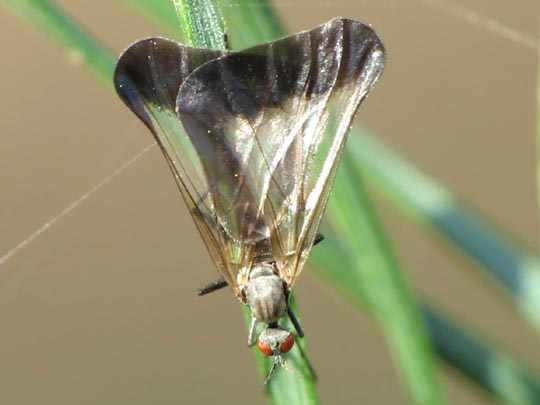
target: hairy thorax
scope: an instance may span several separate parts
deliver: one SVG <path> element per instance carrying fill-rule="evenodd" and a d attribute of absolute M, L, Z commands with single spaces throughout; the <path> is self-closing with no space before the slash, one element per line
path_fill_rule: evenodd
<path fill-rule="evenodd" d="M 251 271 L 248 282 L 245 287 L 246 302 L 250 309 L 252 314 L 259 322 L 263 322 L 269 324 L 274 323 L 287 314 L 287 299 L 285 291 L 285 285 L 283 281 L 277 274 L 277 270 L 274 263 L 258 263 Z"/>

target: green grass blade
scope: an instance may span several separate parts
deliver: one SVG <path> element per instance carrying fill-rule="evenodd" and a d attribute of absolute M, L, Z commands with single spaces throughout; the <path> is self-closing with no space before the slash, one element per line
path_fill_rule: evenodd
<path fill-rule="evenodd" d="M 370 312 L 378 322 L 384 332 L 387 341 L 414 403 L 421 404 L 438 404 L 443 402 L 439 388 L 436 369 L 433 359 L 431 345 L 415 302 L 399 270 L 398 264 L 377 220 L 374 211 L 362 185 L 362 181 L 351 165 L 352 154 L 346 153 L 337 175 L 326 221 L 327 225 L 323 230 L 325 234 L 330 233 L 341 249 L 317 249 L 312 258 L 325 273 L 325 278 L 333 278 L 333 283 L 345 283 L 357 292 L 361 291 Z M 347 257 L 349 262 L 339 266 L 332 262 L 336 256 Z"/>
<path fill-rule="evenodd" d="M 437 348 L 439 355 L 451 365 L 469 377 L 479 385 L 487 390 L 504 403 L 513 405 L 522 404 L 540 404 L 540 386 L 536 379 L 521 365 L 501 349 L 486 345 L 479 336 L 475 336 L 470 333 L 466 334 L 457 326 L 448 320 L 443 318 L 428 306 L 424 306 L 423 310 L 425 319 Z"/>
<path fill-rule="evenodd" d="M 468 207 L 443 186 L 415 167 L 374 137 L 366 129 L 358 127 L 353 128 L 348 148 L 357 158 L 352 160 L 358 170 L 369 183 L 380 191 L 410 218 L 418 222 L 435 228 L 471 258 L 483 266 L 478 268 L 484 270 L 509 292 L 518 310 L 529 323 L 540 330 L 540 262 L 534 253 L 529 251 L 507 236 L 487 219 L 479 213 Z"/>
<path fill-rule="evenodd" d="M 254 45 L 265 41 L 271 38 L 282 36 L 285 30 L 278 16 L 275 12 L 268 0 L 264 0 L 258 1 L 256 5 L 251 4 L 246 0 L 235 1 L 225 0 L 219 0 L 221 14 L 227 23 L 227 28 L 229 32 L 234 34 L 230 36 L 232 48 L 239 49 Z M 178 37 L 179 29 L 174 7 L 170 0 L 122 0 L 127 4 L 133 7 L 146 16 L 168 30 L 173 37 Z M 246 29 L 246 21 L 250 21 L 249 25 L 249 29 Z M 259 8 L 264 8 L 265 12 L 261 14 Z"/>
<path fill-rule="evenodd" d="M 226 49 L 224 38 L 225 29 L 224 22 L 216 3 L 214 0 L 172 0 L 177 14 L 180 21 L 180 25 L 183 35 L 183 42 L 195 47 L 213 49 Z"/>
<path fill-rule="evenodd" d="M 271 0 L 259 0 L 255 6 L 251 0 L 219 0 L 221 5 L 222 13 L 230 30 L 232 45 L 237 49 L 241 49 L 283 36 L 287 33 L 285 28 L 272 5 Z"/>
<path fill-rule="evenodd" d="M 452 322 L 446 317 L 426 303 L 419 303 L 421 310 L 432 341 L 437 350 L 439 357 L 495 397 L 508 404 L 540 404 L 540 384 L 536 381 L 531 372 L 517 362 L 506 352 L 492 344 L 488 344 L 484 337 Z M 344 247 L 336 236 L 334 228 L 330 225 L 324 230 L 326 238 L 313 252 L 311 261 L 317 273 L 344 296 L 351 305 L 364 310 L 375 317 L 371 310 L 373 306 L 370 288 L 355 281 L 359 276 Z"/>
<path fill-rule="evenodd" d="M 96 76 L 105 81 L 108 85 L 112 85 L 112 77 L 115 59 L 110 53 L 105 51 L 102 45 L 94 39 L 75 22 L 69 18 L 59 9 L 55 7 L 47 0 L 0 0 L 0 4 L 4 5 L 13 12 L 27 21 L 34 27 L 45 33 L 67 51 L 69 59 L 73 62 L 84 66 L 93 72 Z"/>
<path fill-rule="evenodd" d="M 218 49 L 225 49 L 224 35 L 226 31 L 224 21 L 219 8 L 215 0 L 122 0 L 128 5 L 132 7 L 159 25 L 166 27 L 172 37 L 180 39 L 182 43 L 201 48 Z"/>
<path fill-rule="evenodd" d="M 121 0 L 125 3 L 158 25 L 165 27 L 169 32 L 172 38 L 180 39 L 183 34 L 179 25 L 179 21 L 174 4 L 169 0 Z"/>

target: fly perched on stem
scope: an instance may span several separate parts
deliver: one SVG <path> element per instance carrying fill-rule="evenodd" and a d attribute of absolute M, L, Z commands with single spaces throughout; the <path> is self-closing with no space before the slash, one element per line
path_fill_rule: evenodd
<path fill-rule="evenodd" d="M 161 38 L 147 38 L 134 43 L 118 59 L 114 80 L 118 95 L 152 132 L 163 152 L 200 233 L 222 278 L 198 291 L 200 296 L 229 285 L 240 301 L 249 307 L 252 319 L 248 340 L 250 346 L 256 342 L 261 352 L 275 358 L 267 382 L 278 364 L 286 366 L 281 356 L 294 346 L 295 335 L 278 324 L 282 318 L 289 317 L 299 337 L 305 335 L 289 305 L 289 294 L 309 255 L 311 247 L 323 238 L 317 232 L 328 198 L 349 127 L 360 104 L 373 87 L 381 73 L 385 62 L 385 52 L 381 40 L 371 27 L 351 19 L 337 18 L 310 30 L 240 51 L 223 51 L 194 48 Z M 255 328 L 259 322 L 268 326 L 255 340 Z"/>

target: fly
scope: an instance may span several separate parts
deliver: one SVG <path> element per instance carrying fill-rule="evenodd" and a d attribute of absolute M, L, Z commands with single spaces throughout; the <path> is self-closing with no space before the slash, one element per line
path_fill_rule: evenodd
<path fill-rule="evenodd" d="M 310 30 L 240 51 L 224 51 L 193 48 L 164 38 L 146 38 L 131 45 L 119 58 L 114 77 L 115 87 L 120 97 L 151 131 L 162 150 L 195 223 L 222 278 L 198 291 L 200 296 L 229 285 L 239 300 L 249 307 L 252 317 L 248 340 L 250 346 L 256 342 L 262 353 L 275 358 L 267 382 L 278 364 L 285 365 L 282 356 L 294 346 L 294 333 L 278 325 L 281 318 L 290 317 L 299 338 L 305 335 L 288 302 L 290 291 L 304 266 L 311 249 L 323 237 L 317 232 L 328 198 L 349 127 L 360 104 L 371 90 L 381 73 L 385 62 L 385 51 L 380 39 L 370 26 L 351 19 L 337 18 Z M 268 327 L 255 339 L 255 328 L 259 322 Z"/>

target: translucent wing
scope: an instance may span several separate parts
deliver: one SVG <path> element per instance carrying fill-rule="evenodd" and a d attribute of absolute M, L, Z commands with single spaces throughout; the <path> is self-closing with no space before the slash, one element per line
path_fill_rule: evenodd
<path fill-rule="evenodd" d="M 188 135 L 206 180 L 207 204 L 211 209 L 214 221 L 222 231 L 227 250 L 227 260 L 234 258 L 235 262 L 226 265 L 233 273 L 240 272 L 237 281 L 241 286 L 246 281 L 253 261 L 275 259 L 282 277 L 291 287 L 308 257 L 325 207 L 348 129 L 361 101 L 366 97 L 381 73 L 385 60 L 384 48 L 377 34 L 368 26 L 354 20 L 335 19 L 314 29 L 212 60 L 192 72 L 181 85 L 177 100 L 177 113 Z M 197 195 L 203 195 L 203 189 L 197 189 Z"/>
<path fill-rule="evenodd" d="M 126 104 L 145 124 L 151 131 L 161 148 L 174 175 L 182 195 L 187 204 L 214 262 L 220 271 L 233 287 L 235 282 L 235 271 L 227 264 L 231 261 L 227 255 L 227 243 L 223 238 L 223 234 L 216 224 L 211 208 L 207 204 L 208 184 L 198 157 L 175 112 L 177 95 L 181 84 L 192 71 L 206 62 L 221 56 L 224 52 L 212 50 L 191 48 L 163 38 L 148 38 L 133 44 L 122 54 L 117 63 L 114 79 L 116 89 L 120 97 Z"/>

